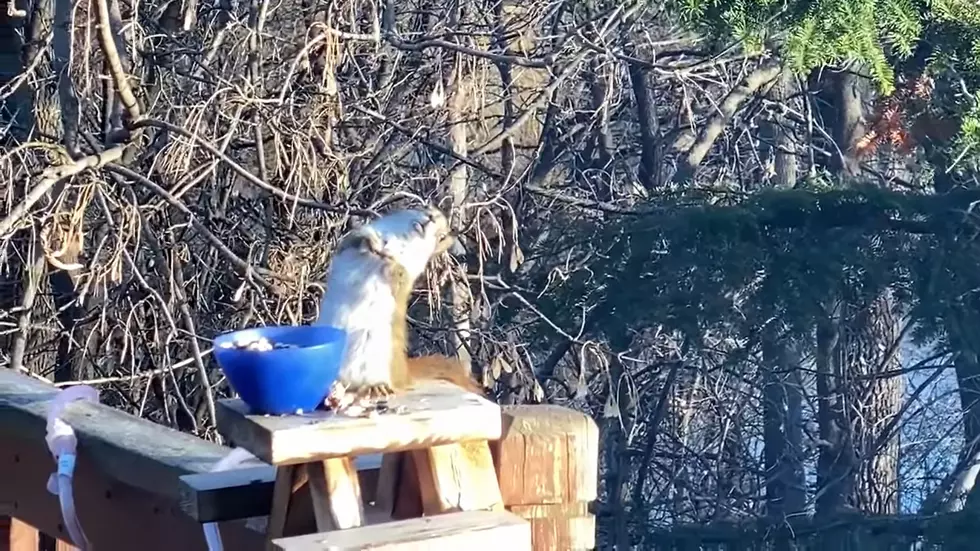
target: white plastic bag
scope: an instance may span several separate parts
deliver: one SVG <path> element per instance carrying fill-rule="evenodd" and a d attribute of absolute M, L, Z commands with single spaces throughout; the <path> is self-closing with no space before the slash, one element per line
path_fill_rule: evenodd
<path fill-rule="evenodd" d="M 45 440 L 57 464 L 57 471 L 48 477 L 47 490 L 51 493 L 58 496 L 64 524 L 72 540 L 72 543 L 83 551 L 91 551 L 92 547 L 80 525 L 75 508 L 72 484 L 76 457 L 77 440 L 73 429 L 61 419 L 61 413 L 69 403 L 80 400 L 95 403 L 99 401 L 98 390 L 88 386 L 80 385 L 61 390 L 50 404 L 47 415 L 47 432 Z"/>

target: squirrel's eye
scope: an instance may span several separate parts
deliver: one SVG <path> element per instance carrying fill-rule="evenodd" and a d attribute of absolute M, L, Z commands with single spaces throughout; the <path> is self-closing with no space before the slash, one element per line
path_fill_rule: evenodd
<path fill-rule="evenodd" d="M 413 224 L 413 225 L 415 229 L 419 234 L 424 235 L 425 231 L 425 227 L 421 222 L 417 221 L 416 220 Z"/>

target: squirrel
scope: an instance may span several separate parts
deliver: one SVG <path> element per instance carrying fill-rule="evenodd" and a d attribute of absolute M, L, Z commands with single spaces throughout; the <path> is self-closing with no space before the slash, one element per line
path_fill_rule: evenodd
<path fill-rule="evenodd" d="M 343 237 L 332 260 L 326 280 L 326 287 L 317 323 L 331 325 L 346 330 L 348 341 L 338 380 L 347 392 L 351 392 L 358 398 L 377 399 L 386 397 L 426 380 L 444 380 L 480 395 L 484 394 L 482 387 L 467 374 L 457 360 L 445 356 L 433 355 L 409 358 L 407 354 L 407 312 L 409 300 L 417 279 L 423 274 L 431 258 L 447 251 L 454 243 L 446 216 L 433 206 L 420 210 L 402 210 L 393 212 L 353 230 Z"/>

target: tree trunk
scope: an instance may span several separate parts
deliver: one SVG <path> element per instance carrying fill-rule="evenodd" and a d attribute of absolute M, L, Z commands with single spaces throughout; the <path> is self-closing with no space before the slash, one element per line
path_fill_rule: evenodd
<path fill-rule="evenodd" d="M 767 175 L 771 175 L 773 188 L 781 189 L 791 189 L 797 186 L 798 178 L 798 169 L 797 140 L 794 136 L 793 126 L 794 122 L 787 116 L 780 114 L 774 114 L 769 122 L 760 126 L 760 134 L 769 145 L 763 152 L 767 165 L 766 169 Z M 772 101 L 782 104 L 788 104 L 802 112 L 802 107 L 797 105 L 800 101 L 790 99 L 797 90 L 796 79 L 793 73 L 789 71 L 784 71 L 772 87 L 770 94 Z"/>
<path fill-rule="evenodd" d="M 613 153 L 615 147 L 611 133 L 609 108 L 610 98 L 609 82 L 610 78 L 608 63 L 603 63 L 599 56 L 590 61 L 590 69 L 585 74 L 591 100 L 591 109 L 594 114 L 593 127 L 588 146 L 585 151 L 585 162 L 588 169 L 586 180 L 595 191 L 596 198 L 601 201 L 610 201 L 614 198 Z"/>
<path fill-rule="evenodd" d="M 636 113 L 639 129 L 641 154 L 637 177 L 650 194 L 660 189 L 661 185 L 662 145 L 661 131 L 655 102 L 648 85 L 645 70 L 636 63 L 631 62 L 628 67 L 631 87 L 636 108 Z M 626 54 L 633 57 L 637 55 L 633 44 L 629 43 L 625 48 Z"/>
<path fill-rule="evenodd" d="M 799 352 L 792 340 L 769 334 L 763 344 L 764 365 L 763 408 L 764 452 L 766 479 L 766 513 L 770 522 L 778 523 L 803 514 L 806 503 L 806 484 L 804 471 L 802 443 L 803 431 L 803 398 Z M 773 145 L 768 153 L 773 166 L 773 186 L 780 189 L 791 189 L 797 185 L 797 158 L 794 151 L 795 145 L 790 120 L 776 120 L 765 128 Z M 795 78 L 791 72 L 785 71 L 770 93 L 775 101 L 784 102 L 794 91 Z M 776 549 L 788 551 L 797 547 L 791 538 L 782 534 L 775 543 Z"/>
<path fill-rule="evenodd" d="M 798 352 L 785 340 L 771 339 L 764 346 L 766 372 L 763 390 L 764 452 L 766 475 L 766 514 L 771 522 L 778 523 L 804 512 L 806 493 L 802 448 L 802 390 L 799 379 L 800 359 Z M 786 541 L 780 548 L 789 548 L 790 541 Z"/>
<path fill-rule="evenodd" d="M 7 313 L 26 303 L 33 303 L 36 292 L 26 296 L 22 289 L 24 280 L 32 277 L 38 271 L 39 261 L 28 269 L 22 259 L 31 258 L 25 236 L 15 236 L 11 241 L 11 250 L 0 255 L 0 311 Z M 23 70 L 22 60 L 23 46 L 22 33 L 27 14 L 20 12 L 14 0 L 0 0 L 0 88 L 9 85 Z M 14 124 L 7 139 L 15 143 L 0 142 L 0 148 L 6 148 L 24 140 L 29 123 L 29 114 L 32 110 L 28 86 L 20 85 L 10 96 L 0 98 L 0 125 Z M 23 352 L 18 348 L 26 346 L 26 334 L 20 330 L 15 334 L 4 332 L 0 337 L 0 349 L 11 351 L 11 361 L 9 367 L 19 367 L 23 360 Z M 18 325 L 30 326 L 30 319 L 24 316 L 29 313 L 22 312 L 18 317 Z M 20 201 L 20 186 L 14 186 L 13 204 Z M 20 178 L 22 174 L 15 173 L 13 178 Z"/>
<path fill-rule="evenodd" d="M 904 376 L 881 377 L 882 373 L 900 370 L 899 340 L 901 336 L 900 321 L 895 311 L 896 306 L 891 294 L 886 290 L 847 322 L 841 333 L 839 360 L 841 373 L 851 381 L 848 390 L 848 424 L 852 430 L 857 454 L 861 461 L 860 469 L 856 476 L 853 503 L 862 512 L 885 515 L 898 513 L 898 467 L 899 439 L 895 423 L 889 423 L 900 412 L 905 386 Z"/>
<path fill-rule="evenodd" d="M 923 505 L 923 512 L 928 513 L 961 511 L 968 495 L 976 492 L 976 481 L 980 471 L 980 340 L 977 336 L 976 320 L 977 305 L 970 301 L 965 304 L 954 305 L 945 316 L 945 324 L 950 346 L 954 352 L 953 359 L 957 379 L 959 400 L 963 418 L 963 433 L 964 443 L 957 466 Z"/>
<path fill-rule="evenodd" d="M 898 506 L 898 434 L 884 434 L 884 430 L 894 431 L 895 423 L 888 423 L 900 410 L 904 384 L 902 377 L 878 378 L 882 372 L 899 368 L 898 340 L 900 336 L 899 321 L 890 291 L 886 289 L 863 305 L 841 303 L 838 320 L 826 320 L 818 331 L 818 384 L 821 403 L 821 452 L 819 462 L 817 512 L 823 515 L 836 515 L 850 508 L 881 514 L 895 513 Z M 822 91 L 825 102 L 824 119 L 831 124 L 839 153 L 834 169 L 840 176 L 853 178 L 860 172 L 860 163 L 853 146 L 864 135 L 864 79 L 851 70 L 829 74 Z"/>
<path fill-rule="evenodd" d="M 817 475 L 816 517 L 826 520 L 844 515 L 853 508 L 853 502 L 857 461 L 852 433 L 846 423 L 846 389 L 842 385 L 843 380 L 835 357 L 840 340 L 839 308 L 834 307 L 835 313 L 820 321 L 817 328 L 817 345 L 816 358 L 819 432 L 820 436 Z M 819 535 L 819 547 L 839 551 L 857 551 L 859 542 L 847 533 L 839 530 L 829 530 Z"/>
<path fill-rule="evenodd" d="M 0 0 L 0 87 L 8 85 L 23 71 L 22 60 L 23 45 L 22 34 L 26 14 L 18 9 L 24 6 L 15 4 L 16 0 Z M 13 130 L 15 136 L 21 139 L 24 137 L 17 127 L 26 128 L 25 116 L 30 112 L 30 104 L 27 86 L 21 85 L 12 95 L 5 97 L 0 97 L 0 121 L 13 120 L 16 124 Z"/>
<path fill-rule="evenodd" d="M 449 340 L 455 354 L 467 373 L 472 373 L 472 356 L 470 351 L 471 321 L 471 309 L 472 303 L 469 285 L 465 277 L 467 266 L 461 263 L 459 271 L 454 277 L 450 286 L 452 330 L 449 335 Z M 470 77 L 467 72 L 461 55 L 457 54 L 454 58 L 452 73 L 448 87 L 448 115 L 450 123 L 449 138 L 452 151 L 463 158 L 470 154 L 468 142 L 469 136 L 467 121 L 468 107 L 472 99 L 468 93 L 466 84 Z M 450 212 L 452 229 L 458 232 L 468 221 L 464 219 L 465 211 L 462 207 L 469 194 L 469 167 L 461 162 L 448 176 L 447 194 L 450 201 Z M 449 27 L 455 29 L 463 15 L 459 5 L 455 6 L 449 10 L 450 18 Z"/>
<path fill-rule="evenodd" d="M 469 286 L 464 276 L 458 276 L 453 279 L 450 290 L 451 294 L 451 314 L 454 331 L 450 332 L 450 341 L 453 351 L 468 373 L 472 372 L 472 360 L 470 349 L 471 322 L 470 318 L 471 298 Z M 465 116 L 467 97 L 463 84 L 465 80 L 462 63 L 457 63 L 450 93 L 450 117 L 453 122 L 450 133 L 452 151 L 463 157 L 468 156 L 468 135 Z M 459 231 L 466 222 L 463 217 L 465 211 L 461 208 L 469 192 L 469 170 L 466 164 L 461 164 L 450 174 L 449 187 L 455 231 Z M 461 265 L 460 270 L 461 274 L 466 274 L 466 265 Z"/>
<path fill-rule="evenodd" d="M 820 101 L 820 111 L 823 121 L 830 129 L 834 142 L 826 145 L 833 154 L 829 168 L 837 174 L 853 177 L 860 173 L 860 161 L 857 156 L 854 146 L 865 135 L 865 90 L 868 86 L 867 79 L 859 75 L 852 69 L 833 72 L 824 69 L 815 71 L 810 80 L 810 87 L 818 91 L 817 96 Z"/>
<path fill-rule="evenodd" d="M 611 356 L 609 368 L 610 383 L 603 423 L 603 432 L 606 436 L 605 449 L 606 496 L 608 505 L 612 509 L 613 525 L 612 543 L 614 551 L 627 551 L 633 549 L 629 527 L 630 511 L 627 506 L 628 484 L 631 478 L 632 463 L 628 451 L 635 421 L 635 412 L 630 394 L 630 386 L 622 363 L 615 356 Z"/>
<path fill-rule="evenodd" d="M 832 516 L 845 509 L 852 494 L 855 460 L 851 435 L 846 426 L 842 425 L 844 396 L 840 384 L 841 380 L 834 357 L 839 341 L 839 325 L 836 316 L 828 316 L 817 326 L 816 360 L 819 434 L 820 438 L 817 471 L 817 487 L 816 514 L 823 517 Z"/>
<path fill-rule="evenodd" d="M 838 170 L 850 176 L 855 176 L 859 173 L 860 165 L 854 147 L 857 142 L 865 133 L 863 97 L 861 91 L 861 77 L 851 71 L 835 74 L 837 99 L 837 107 L 836 112 L 838 116 L 835 126 L 837 130 L 835 137 L 842 154 Z"/>

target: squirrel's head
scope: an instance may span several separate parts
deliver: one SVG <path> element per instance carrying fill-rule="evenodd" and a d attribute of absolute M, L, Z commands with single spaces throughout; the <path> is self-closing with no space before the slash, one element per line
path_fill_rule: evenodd
<path fill-rule="evenodd" d="M 415 279 L 422 274 L 431 258 L 448 250 L 455 243 L 451 232 L 448 218 L 436 207 L 430 206 L 422 209 L 399 210 L 387 214 L 369 224 L 380 236 L 384 244 L 385 251 L 404 267 L 411 278 Z"/>

